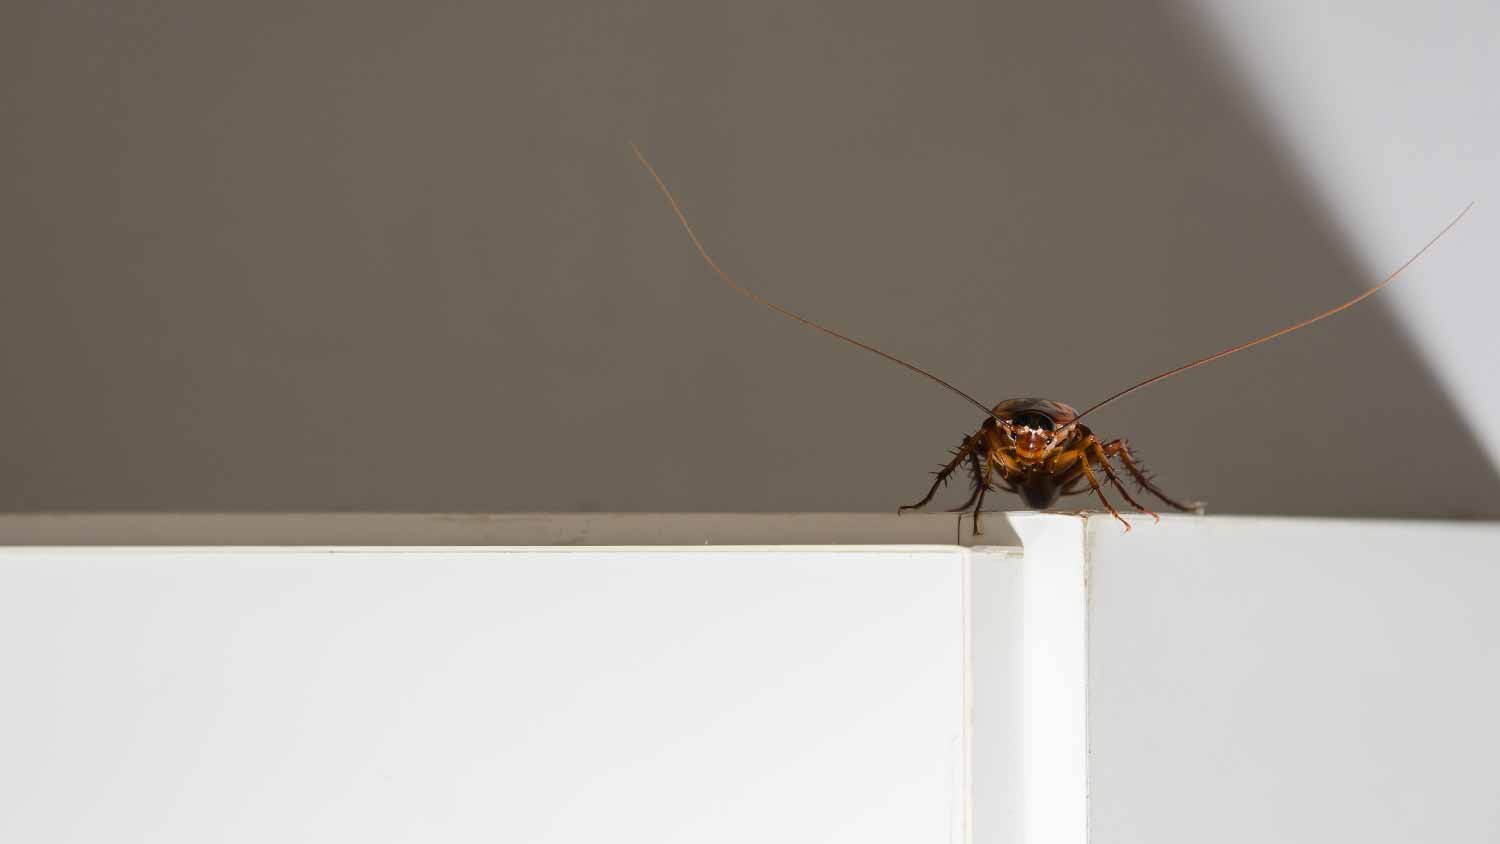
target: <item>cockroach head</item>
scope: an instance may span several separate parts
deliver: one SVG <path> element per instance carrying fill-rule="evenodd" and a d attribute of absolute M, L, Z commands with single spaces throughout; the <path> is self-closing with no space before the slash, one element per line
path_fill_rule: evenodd
<path fill-rule="evenodd" d="M 1021 412 L 999 417 L 999 426 L 1004 437 L 1008 439 L 1020 457 L 1030 460 L 1045 457 L 1059 440 L 1057 426 L 1053 419 L 1045 413 L 1035 410 L 1026 410 Z"/>

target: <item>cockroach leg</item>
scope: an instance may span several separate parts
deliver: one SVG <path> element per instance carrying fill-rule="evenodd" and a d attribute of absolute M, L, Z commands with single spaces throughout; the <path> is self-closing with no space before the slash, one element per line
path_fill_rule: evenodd
<path fill-rule="evenodd" d="M 980 513 L 985 495 L 991 486 L 991 480 L 994 463 L 988 457 L 984 462 L 982 482 L 979 486 L 979 494 L 972 513 L 972 535 L 977 536 L 982 534 L 980 523 Z"/>
<path fill-rule="evenodd" d="M 963 512 L 969 509 L 978 499 L 983 481 L 983 473 L 978 454 L 978 449 L 972 449 L 969 453 L 969 467 L 972 480 L 972 488 L 971 493 L 964 503 L 955 508 L 951 508 L 946 512 Z"/>
<path fill-rule="evenodd" d="M 1175 500 L 1154 485 L 1139 465 L 1125 440 L 1116 439 L 1102 445 L 1103 451 L 1108 456 L 1119 456 L 1125 467 L 1138 484 L 1168 505 L 1180 511 L 1200 514 L 1204 511 L 1202 504 L 1185 505 Z"/>
<path fill-rule="evenodd" d="M 973 486 L 970 496 L 966 499 L 964 503 L 956 507 L 947 508 L 945 512 L 952 513 L 963 512 L 968 510 L 978 499 L 980 492 L 980 488 L 977 484 Z"/>
<path fill-rule="evenodd" d="M 1057 485 L 1060 490 L 1059 496 L 1068 496 L 1088 493 L 1092 491 L 1081 469 L 1082 460 L 1079 460 L 1067 469 L 1063 473 L 1057 480 Z"/>
<path fill-rule="evenodd" d="M 1155 521 L 1159 523 L 1160 519 L 1159 515 L 1145 507 L 1133 498 L 1110 463 L 1110 459 L 1097 439 L 1091 437 L 1088 449 L 1089 454 L 1098 461 L 1101 467 L 1118 492 L 1122 495 L 1129 504 L 1142 513 L 1152 516 Z"/>
<path fill-rule="evenodd" d="M 1118 512 L 1105 495 L 1086 459 L 1081 459 L 1080 463 L 1090 486 L 1108 512 L 1121 522 L 1127 532 L 1131 531 L 1131 526 Z"/>
<path fill-rule="evenodd" d="M 898 507 L 898 515 L 909 510 L 919 510 L 927 505 L 956 469 L 976 448 L 982 440 L 982 435 L 967 436 L 951 461 L 936 473 L 935 481 L 925 496 L 915 504 Z"/>

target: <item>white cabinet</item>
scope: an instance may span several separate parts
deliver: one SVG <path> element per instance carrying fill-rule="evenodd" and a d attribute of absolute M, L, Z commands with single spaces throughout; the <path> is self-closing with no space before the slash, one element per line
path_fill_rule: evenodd
<path fill-rule="evenodd" d="M 1480 842 L 1500 839 L 1500 721 L 1500 528 L 1483 525 L 1194 517 L 1135 519 L 1128 535 L 1109 517 L 990 515 L 983 547 L 944 516 L 200 516 L 0 517 L 0 841 L 93 841 L 944 842 Z"/>

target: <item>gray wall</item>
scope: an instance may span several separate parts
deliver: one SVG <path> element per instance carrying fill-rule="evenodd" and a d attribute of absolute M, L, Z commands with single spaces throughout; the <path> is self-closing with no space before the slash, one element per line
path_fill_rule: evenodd
<path fill-rule="evenodd" d="M 987 400 L 1039 394 L 1082 406 L 1136 379 L 1307 315 L 1372 284 L 1205 31 L 1165 3 L 539 3 L 22 3 L 0 9 L 0 231 L 0 510 L 884 510 L 919 498 L 938 459 L 981 420 L 971 407 L 910 374 L 755 307 L 727 291 L 701 264 L 626 146 L 638 141 L 677 190 L 720 263 L 755 290 L 939 373 Z M 1098 432 L 1131 437 L 1167 489 L 1223 512 L 1449 516 L 1500 515 L 1500 483 L 1484 454 L 1381 298 L 1323 325 L 1152 388 L 1090 419 Z M 1478 279 L 1422 279 L 1457 297 Z"/>

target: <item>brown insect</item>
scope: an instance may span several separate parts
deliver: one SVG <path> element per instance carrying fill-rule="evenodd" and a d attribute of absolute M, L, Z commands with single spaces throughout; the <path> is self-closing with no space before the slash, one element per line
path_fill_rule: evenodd
<path fill-rule="evenodd" d="M 637 146 L 631 148 L 653 179 L 704 261 L 725 283 L 740 294 L 787 317 L 898 364 L 941 385 L 979 408 L 986 416 L 976 433 L 966 436 L 949 461 L 936 472 L 935 482 L 919 502 L 899 508 L 898 512 L 923 508 L 958 469 L 966 466 L 973 484 L 969 500 L 952 512 L 972 509 L 973 533 L 980 534 L 979 515 L 987 493 L 996 489 L 1018 494 L 1030 508 L 1042 509 L 1053 505 L 1060 496 L 1092 492 L 1127 531 L 1131 528 L 1105 495 L 1104 485 L 1111 485 L 1132 507 L 1159 520 L 1156 514 L 1136 500 L 1126 488 L 1113 461 L 1143 489 L 1176 510 L 1202 513 L 1202 504 L 1182 504 L 1154 485 L 1124 439 L 1102 440 L 1080 421 L 1091 413 L 1135 391 L 1185 371 L 1201 366 L 1312 324 L 1355 305 L 1389 284 L 1463 218 L 1472 202 L 1421 249 L 1377 285 L 1331 309 L 1271 333 L 1177 367 L 1134 384 L 1090 406 L 1081 413 L 1064 403 L 1038 398 L 1007 399 L 989 407 L 936 375 L 772 303 L 736 283 L 710 256 L 670 190 Z"/>

